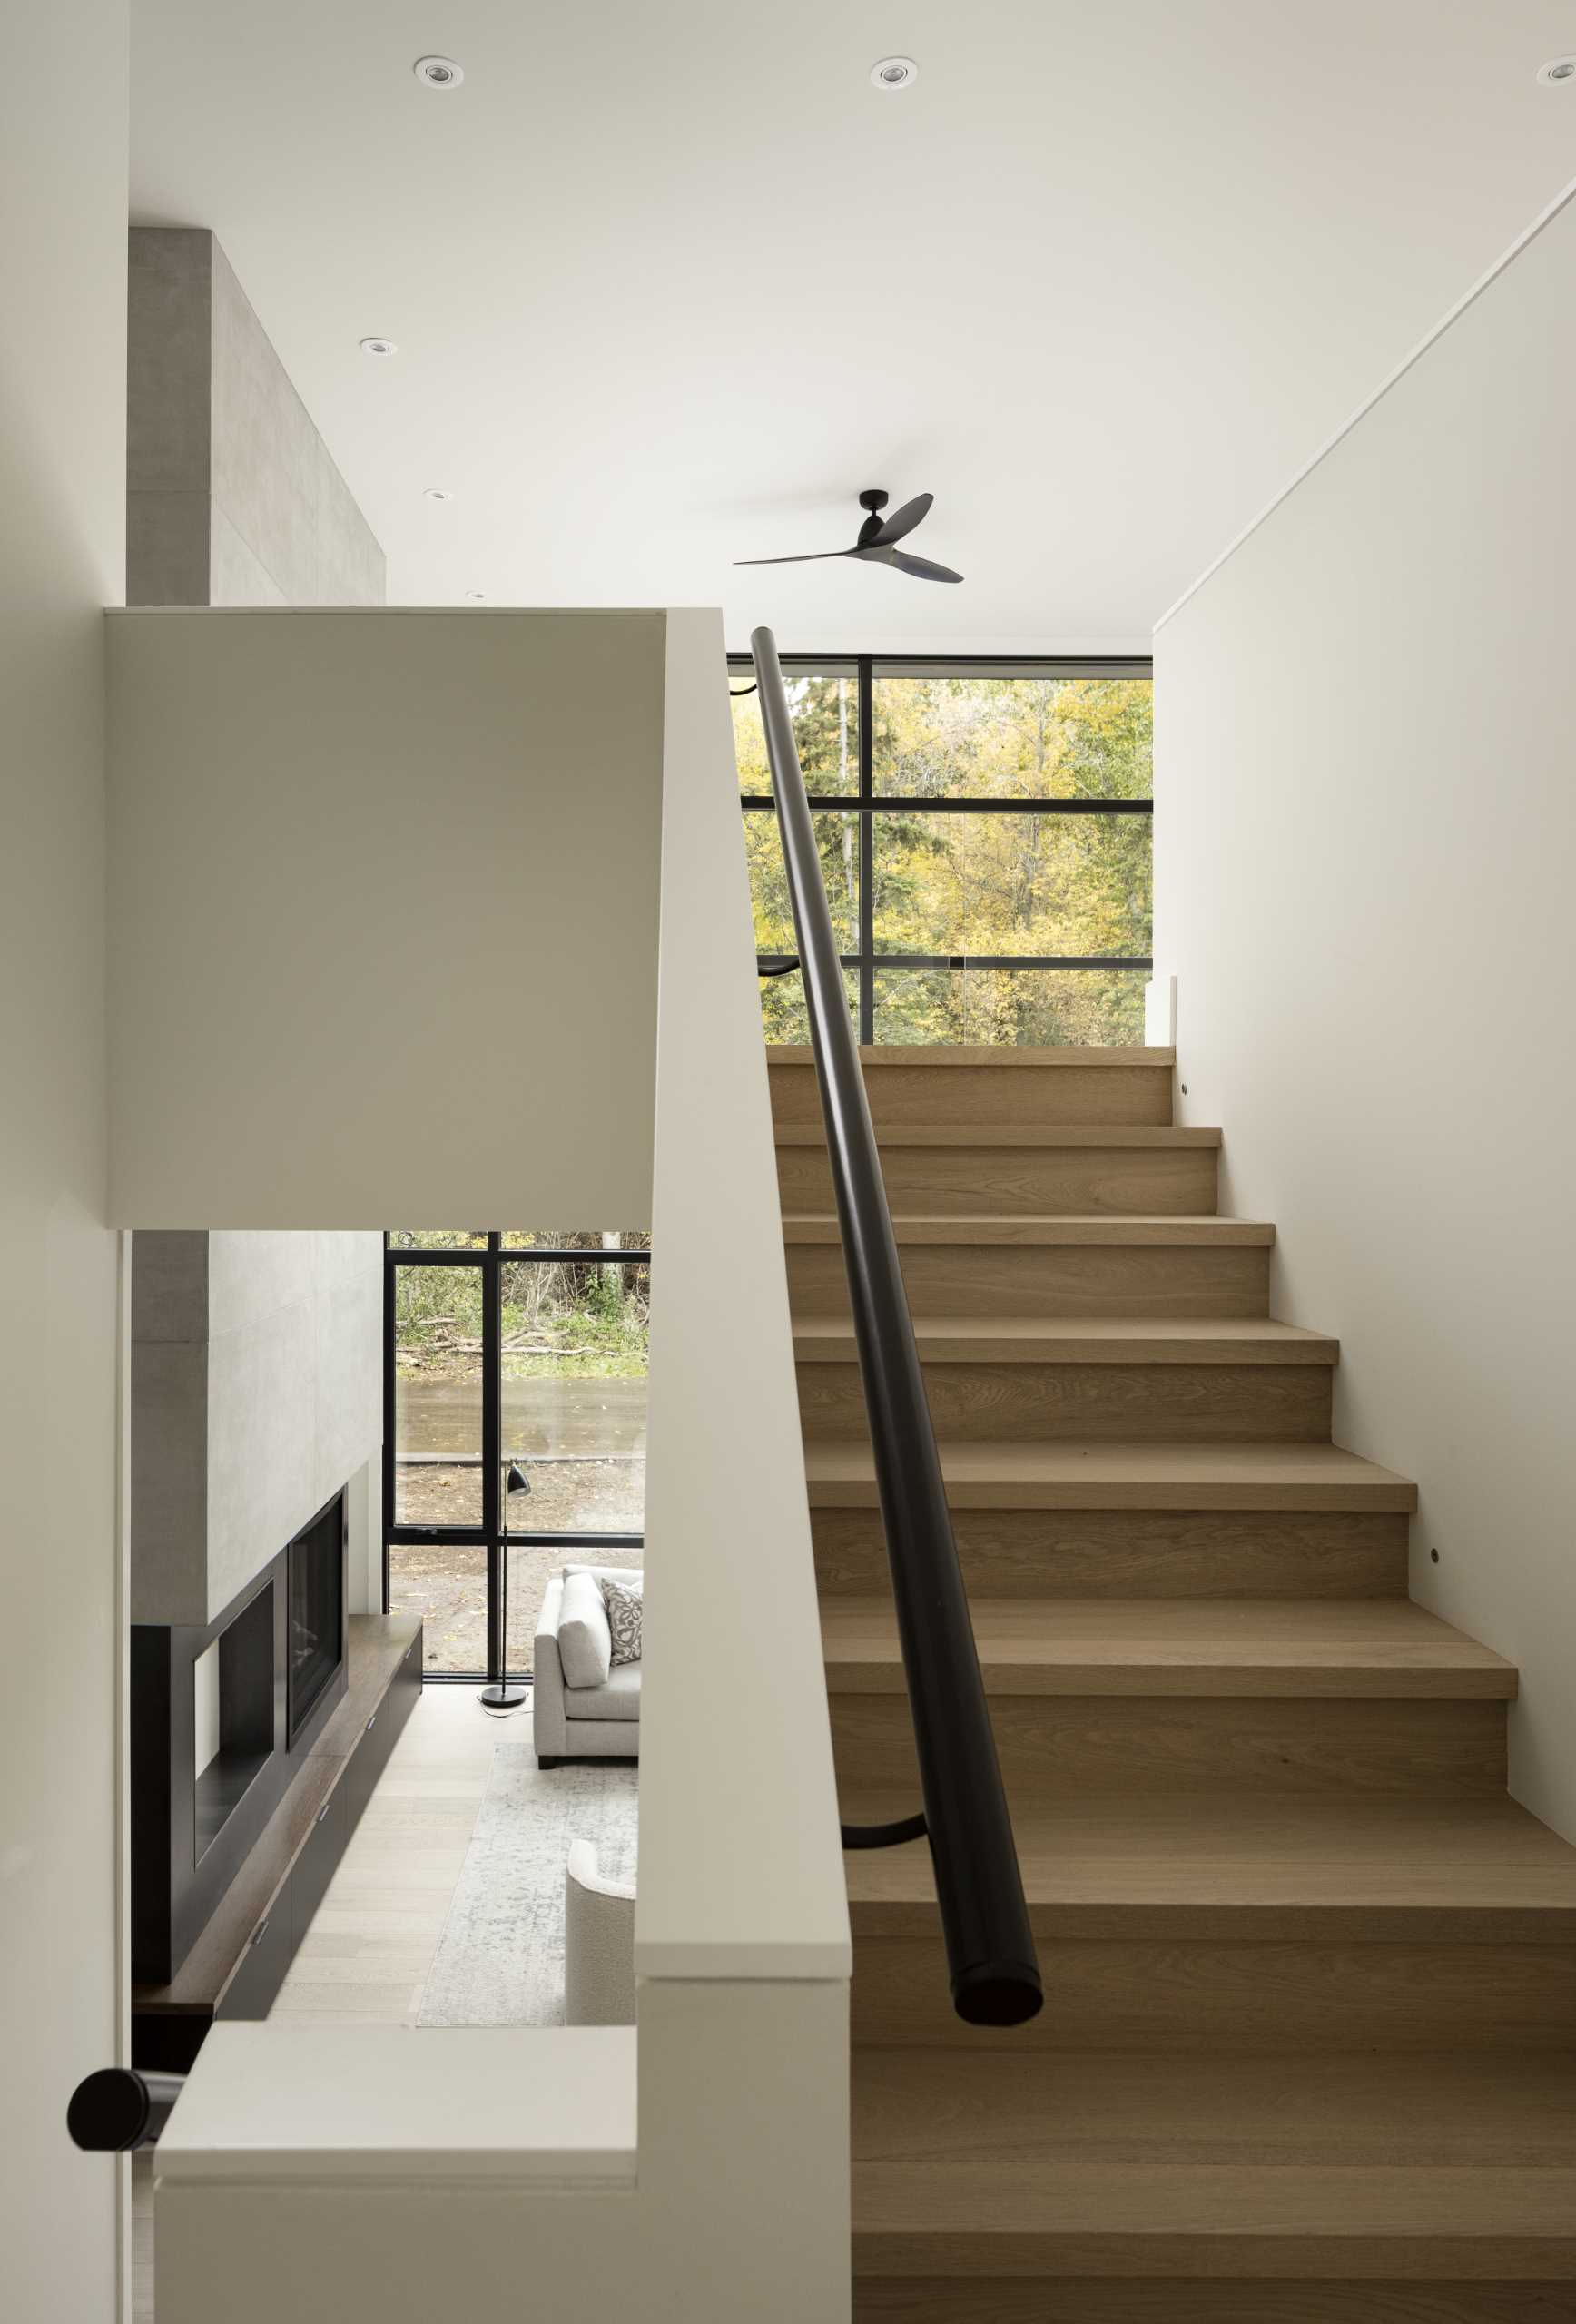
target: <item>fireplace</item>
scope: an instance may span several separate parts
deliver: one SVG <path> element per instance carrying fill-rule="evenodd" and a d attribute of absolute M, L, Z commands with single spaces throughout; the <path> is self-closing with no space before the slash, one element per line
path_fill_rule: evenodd
<path fill-rule="evenodd" d="M 345 1648 L 345 1505 L 342 1492 L 290 1544 L 288 1554 L 288 1600 L 287 1747 L 291 1747 L 343 1661 Z"/>
<path fill-rule="evenodd" d="M 341 1489 L 218 1616 L 204 1624 L 133 1624 L 131 1630 L 132 1870 L 133 1971 L 136 1981 L 163 1986 L 188 1955 L 346 1693 L 348 1682 L 347 1502 Z"/>

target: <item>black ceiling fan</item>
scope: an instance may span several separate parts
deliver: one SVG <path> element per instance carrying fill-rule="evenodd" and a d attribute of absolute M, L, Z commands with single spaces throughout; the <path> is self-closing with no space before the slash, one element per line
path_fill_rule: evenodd
<path fill-rule="evenodd" d="M 860 492 L 859 503 L 868 513 L 853 546 L 841 550 L 761 559 L 735 560 L 738 565 L 762 565 L 824 560 L 834 557 L 884 564 L 912 576 L 938 582 L 958 583 L 964 577 L 952 569 L 899 550 L 894 545 L 914 530 L 931 510 L 934 496 L 926 492 L 905 504 L 884 521 L 881 514 L 891 496 L 883 489 L 872 488 Z"/>

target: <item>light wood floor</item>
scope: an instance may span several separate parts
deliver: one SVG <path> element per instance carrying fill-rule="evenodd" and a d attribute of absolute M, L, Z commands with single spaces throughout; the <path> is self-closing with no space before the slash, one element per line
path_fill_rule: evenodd
<path fill-rule="evenodd" d="M 488 1779 L 503 1719 L 487 1715 L 469 1686 L 429 1686 L 416 1705 L 271 2011 L 271 2018 L 328 2024 L 417 2024 L 426 1985 Z M 133 2163 L 133 2324 L 151 2324 L 153 2317 L 152 2157 L 140 2154 Z M 529 1718 L 528 1706 L 507 1717 Z"/>
<path fill-rule="evenodd" d="M 415 1708 L 272 2006 L 271 2018 L 332 2023 L 415 2024 L 491 1769 L 502 1719 L 486 1714 L 471 1687 L 432 1686 Z M 528 1708 L 508 1716 L 528 1718 Z"/>

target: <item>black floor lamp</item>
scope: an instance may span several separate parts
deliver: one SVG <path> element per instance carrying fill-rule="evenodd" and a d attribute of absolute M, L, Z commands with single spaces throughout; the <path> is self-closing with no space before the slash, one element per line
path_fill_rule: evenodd
<path fill-rule="evenodd" d="M 480 1690 L 479 1700 L 488 1711 L 507 1711 L 518 1707 L 527 1699 L 527 1688 L 522 1681 L 510 1682 L 507 1676 L 508 1644 L 509 1512 L 512 1497 L 530 1494 L 529 1482 L 517 1462 L 510 1460 L 505 1475 L 497 1600 L 497 1654 L 488 1675 L 488 1683 Z"/>

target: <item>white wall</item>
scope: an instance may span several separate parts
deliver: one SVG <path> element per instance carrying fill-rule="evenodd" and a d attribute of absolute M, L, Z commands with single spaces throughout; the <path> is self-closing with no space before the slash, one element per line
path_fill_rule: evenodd
<path fill-rule="evenodd" d="M 1570 1330 L 1576 1293 L 1571 1160 L 1576 1143 L 1569 934 L 1576 867 L 1576 205 L 1549 222 L 1161 628 L 1157 638 L 1157 965 L 1177 975 L 1181 1119 L 1225 1125 L 1228 1206 L 1279 1222 L 1275 1312 L 1341 1334 L 1335 1428 L 1342 1443 L 1417 1478 L 1423 1496 L 1413 1541 L 1414 1594 L 1522 1665 L 1523 1698 L 1512 1721 L 1512 1788 L 1530 1807 L 1576 1837 L 1576 1371 Z"/>
<path fill-rule="evenodd" d="M 0 2029 L 6 2089 L 0 2235 L 7 2315 L 100 2324 L 115 2313 L 117 2166 L 74 2152 L 64 2135 L 64 2103 L 78 2077 L 114 2059 L 116 2038 L 117 1525 L 116 1459 L 117 1255 L 104 1200 L 103 606 L 121 597 L 123 569 L 127 22 L 121 0 L 62 0 L 8 17 L 0 108 L 0 1271 L 6 1307 L 0 1344 L 0 1524 L 7 1648 L 0 1701 Z"/>
<path fill-rule="evenodd" d="M 347 1605 L 349 1613 L 381 1612 L 383 1544 L 381 1459 L 380 1449 L 350 1474 L 346 1499 L 347 1544 Z"/>
<path fill-rule="evenodd" d="M 486 1226 L 638 1226 L 649 1224 L 665 617 L 660 612 L 167 610 L 112 617 L 112 1199 L 116 1218 L 133 1226 L 328 1227 Z"/>

